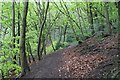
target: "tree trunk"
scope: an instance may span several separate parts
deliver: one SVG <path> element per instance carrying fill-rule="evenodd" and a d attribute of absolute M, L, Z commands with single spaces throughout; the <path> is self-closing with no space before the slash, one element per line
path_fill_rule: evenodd
<path fill-rule="evenodd" d="M 28 54 L 27 57 L 28 55 L 28 63 L 31 63 L 31 59 L 29 51 L 29 46 L 27 46 L 27 50 Z"/>
<path fill-rule="evenodd" d="M 67 32 L 68 21 L 65 26 L 64 34 L 63 41 L 64 42 L 65 42 L 66 30 Z"/>
<path fill-rule="evenodd" d="M 54 45 L 50 34 L 49 33 L 49 38 L 53 49 L 55 52 L 56 48 L 55 50 Z"/>
<path fill-rule="evenodd" d="M 118 17 L 119 15 L 118 24 L 118 31 L 120 36 L 120 1 L 118 3 Z M 120 50 L 120 37 L 119 35 L 118 38 L 118 47 Z M 119 53 L 119 55 L 120 55 L 120 54 Z"/>
<path fill-rule="evenodd" d="M 77 20 L 75 20 L 68 14 L 69 12 L 67 7 L 64 2 L 64 5 L 66 9 L 66 11 L 62 11 L 55 2 L 54 3 L 60 12 L 65 15 L 69 18 L 72 20 L 70 21 L 73 21 L 80 30 L 79 25 L 76 21 Z M 61 7 L 64 9 L 62 5 Z M 66 13 L 65 14 L 65 12 L 66 12 Z"/>
<path fill-rule="evenodd" d="M 40 55 L 40 51 L 41 43 L 42 31 L 43 31 L 46 20 L 47 16 L 47 12 L 49 7 L 49 2 L 47 2 L 47 6 L 44 19 L 42 23 L 39 35 L 38 44 L 37 48 L 38 60 L 41 60 L 42 55 Z M 41 52 L 41 54 L 42 54 L 42 53 Z"/>
<path fill-rule="evenodd" d="M 13 0 L 12 5 L 12 31 L 13 43 L 13 47 L 12 47 L 14 50 L 15 46 L 15 1 Z M 14 55 L 14 59 L 13 63 L 16 64 L 16 60 L 15 62 L 16 58 L 16 54 Z M 15 53 L 15 52 L 14 51 L 14 53 Z"/>
<path fill-rule="evenodd" d="M 28 65 L 27 58 L 25 50 L 25 43 L 26 33 L 26 29 L 27 25 L 26 21 L 28 9 L 28 0 L 25 2 L 24 3 L 24 7 L 22 21 L 22 26 L 20 36 L 20 48 L 21 60 L 22 72 L 21 76 L 24 76 L 29 70 L 30 72 L 30 69 Z"/>
<path fill-rule="evenodd" d="M 108 26 L 108 34 L 111 35 L 112 31 L 109 21 L 109 17 L 108 6 L 108 2 L 105 2 L 105 6 L 106 18 L 106 26 Z"/>
<path fill-rule="evenodd" d="M 18 6 L 18 37 L 20 37 L 20 10 Z M 18 57 L 19 65 L 21 65 L 20 55 L 18 51 Z M 20 40 L 18 38 L 17 44 L 20 44 Z M 20 6 L 20 3 L 17 4 Z M 19 49 L 19 46 L 18 47 Z"/>
<path fill-rule="evenodd" d="M 44 55 L 46 55 L 46 42 L 45 35 L 43 35 L 43 43 Z"/>
<path fill-rule="evenodd" d="M 75 38 L 76 40 L 79 41 L 78 37 L 77 37 L 76 31 L 75 31 L 72 21 L 75 22 L 76 26 L 80 29 L 80 27 L 79 27 L 78 23 L 76 21 L 74 21 L 74 19 L 72 18 L 68 9 L 67 5 L 64 3 L 64 5 L 66 10 L 66 13 L 68 17 L 68 20 L 69 20 L 71 27 L 75 36 Z M 62 6 L 64 10 L 64 7 Z M 61 4 L 62 5 L 62 4 Z M 61 11 L 60 11 L 61 12 Z M 64 12 L 63 13 L 64 13 Z"/>
<path fill-rule="evenodd" d="M 27 41 L 26 45 L 27 45 L 27 52 L 28 52 L 28 61 L 29 61 L 29 63 L 31 63 L 31 58 L 32 58 L 32 61 L 35 61 L 35 59 L 34 56 L 32 55 L 32 49 L 31 49 L 31 46 L 29 42 L 29 39 Z M 31 57 L 30 57 L 31 56 Z"/>
<path fill-rule="evenodd" d="M 79 23 L 80 30 L 82 35 L 82 40 L 84 36 L 83 30 L 81 25 L 80 14 L 80 10 L 81 9 L 77 8 L 77 11 Z"/>
<path fill-rule="evenodd" d="M 120 0 L 118 3 L 118 12 L 119 20 L 118 18 L 119 22 L 118 20 L 118 26 L 120 26 Z M 120 32 L 120 27 L 118 27 L 119 29 Z"/>
<path fill-rule="evenodd" d="M 93 35 L 95 33 L 93 23 L 93 18 L 92 7 L 92 3 L 89 4 L 90 12 L 90 22 L 91 34 Z"/>
<path fill-rule="evenodd" d="M 28 42 L 28 47 L 29 53 L 31 56 L 33 61 L 35 61 L 35 59 L 33 55 L 32 56 L 32 51 L 31 46 L 29 42 L 29 39 Z"/>

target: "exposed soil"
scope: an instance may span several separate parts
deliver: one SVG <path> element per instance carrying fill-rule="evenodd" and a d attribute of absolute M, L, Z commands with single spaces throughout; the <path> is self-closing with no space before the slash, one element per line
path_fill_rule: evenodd
<path fill-rule="evenodd" d="M 57 51 L 52 54 L 51 54 L 47 56 L 43 59 L 42 60 L 35 63 L 35 62 L 30 66 L 31 70 L 29 73 L 24 76 L 24 78 L 92 78 L 104 78 L 106 75 L 108 78 L 112 76 L 108 73 L 112 73 L 116 71 L 112 70 L 112 69 L 119 70 L 119 65 L 117 62 L 120 58 L 119 54 L 120 49 L 118 45 L 120 45 L 119 41 L 118 39 L 120 35 L 118 34 L 117 34 L 113 36 L 109 36 L 101 40 L 100 40 L 95 37 L 90 38 L 85 41 L 79 45 L 70 47 L 63 49 Z"/>

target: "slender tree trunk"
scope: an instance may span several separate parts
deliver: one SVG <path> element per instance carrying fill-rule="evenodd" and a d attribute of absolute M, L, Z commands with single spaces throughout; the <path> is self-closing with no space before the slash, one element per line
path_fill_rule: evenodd
<path fill-rule="evenodd" d="M 92 7 L 92 3 L 89 4 L 90 12 L 90 22 L 91 34 L 93 35 L 95 33 L 93 23 L 93 18 Z"/>
<path fill-rule="evenodd" d="M 18 30 L 18 37 L 20 37 L 20 11 L 19 7 L 18 6 L 18 29 L 17 32 Z M 18 52 L 18 59 L 19 65 L 21 65 L 20 54 L 20 52 Z M 20 40 L 18 38 L 17 44 L 20 44 Z M 20 6 L 20 3 L 18 3 L 18 5 L 19 6 Z M 18 47 L 19 49 L 19 46 Z"/>
<path fill-rule="evenodd" d="M 13 0 L 12 5 L 12 31 L 13 43 L 13 47 L 12 47 L 14 50 L 15 46 L 15 0 Z M 13 63 L 16 64 L 16 60 L 15 62 L 16 58 L 16 54 L 14 55 L 14 59 Z M 15 52 L 14 51 L 14 53 L 15 53 Z"/>
<path fill-rule="evenodd" d="M 120 26 L 120 0 L 118 3 L 118 14 L 119 18 L 118 21 L 119 19 L 118 23 L 119 25 L 117 26 Z M 119 29 L 119 33 L 120 31 L 120 27 L 118 27 Z"/>
<path fill-rule="evenodd" d="M 43 45 L 40 51 L 40 55 L 41 55 L 40 59 L 42 59 L 43 58 L 42 54 L 43 56 L 44 47 Z"/>
<path fill-rule="evenodd" d="M 66 9 L 67 10 L 63 12 L 58 6 L 55 2 L 54 3 L 60 12 L 65 15 L 69 18 L 72 20 L 70 21 L 73 21 L 80 30 L 79 25 L 68 13 L 69 12 L 66 5 L 65 6 L 65 2 L 64 5 Z M 62 7 L 64 10 L 63 6 Z M 66 13 L 65 14 L 65 12 L 66 12 Z"/>
<path fill-rule="evenodd" d="M 51 44 L 54 51 L 55 51 L 54 45 L 51 37 L 51 32 L 50 32 L 53 24 L 54 24 L 57 19 L 59 15 L 59 13 L 55 15 L 57 16 L 52 20 L 51 20 L 50 11 L 49 13 L 49 25 L 47 26 L 50 26 L 46 29 L 48 29 L 47 35 L 47 39 L 46 39 L 48 44 Z M 54 30 L 56 29 L 53 29 L 53 33 L 54 31 L 53 36 L 55 40 L 55 31 Z M 53 23 L 51 21 L 55 21 Z M 49 29 L 49 27 L 50 27 L 50 28 Z M 50 41 L 49 42 L 49 40 L 50 40 Z"/>
<path fill-rule="evenodd" d="M 31 49 L 31 46 L 29 42 L 29 39 L 27 41 L 26 45 L 27 45 L 28 59 L 30 64 L 31 63 L 31 58 L 32 58 L 32 61 L 35 61 L 35 59 L 34 56 L 32 55 L 32 49 Z M 30 57 L 31 56 L 31 57 Z"/>
<path fill-rule="evenodd" d="M 63 26 L 59 27 L 59 33 L 60 33 L 59 35 L 60 39 L 59 37 L 59 44 L 61 42 L 62 38 L 62 27 Z"/>
<path fill-rule="evenodd" d="M 64 34 L 63 41 L 64 42 L 65 42 L 66 30 L 67 32 L 68 21 L 65 26 Z"/>
<path fill-rule="evenodd" d="M 112 31 L 109 21 L 109 17 L 108 6 L 108 2 L 105 2 L 105 6 L 106 18 L 106 24 L 108 27 L 108 34 L 111 35 Z"/>
<path fill-rule="evenodd" d="M 44 55 L 46 55 L 46 42 L 45 35 L 43 35 L 43 43 Z"/>
<path fill-rule="evenodd" d="M 28 56 L 27 54 L 28 58 L 28 63 L 31 63 L 31 60 L 29 51 L 29 47 L 26 43 L 27 47 Z"/>
<path fill-rule="evenodd" d="M 35 59 L 33 55 L 32 56 L 32 51 L 31 46 L 29 42 L 29 39 L 28 42 L 28 47 L 29 53 L 31 56 L 33 61 L 35 61 Z"/>
<path fill-rule="evenodd" d="M 79 40 L 76 34 L 75 28 L 74 30 L 73 24 L 72 21 L 75 22 L 76 25 L 77 25 L 78 28 L 80 29 L 80 28 L 78 24 L 76 21 L 74 21 L 74 19 L 70 16 L 70 13 L 67 6 L 66 6 L 66 4 L 64 3 L 65 9 L 66 9 L 66 13 L 68 17 L 68 20 L 69 20 L 70 24 L 73 31 L 73 32 L 77 41 L 79 41 Z M 65 13 L 61 11 L 61 10 L 58 8 L 60 10 L 60 12 Z M 64 7 L 62 6 L 64 10 Z M 62 4 L 61 4 L 62 5 Z"/>
<path fill-rule="evenodd" d="M 49 33 L 49 37 L 53 50 L 55 51 L 54 45 L 50 34 Z"/>
<path fill-rule="evenodd" d="M 59 46 L 61 42 L 62 36 L 62 30 L 60 28 L 62 27 L 57 28 L 59 29 L 59 39 L 56 45 L 56 50 L 58 50 L 60 46 Z"/>
<path fill-rule="evenodd" d="M 119 15 L 118 24 L 118 28 L 119 32 L 118 30 L 120 36 L 120 1 L 118 3 L 118 17 Z M 120 37 L 119 35 L 118 38 L 118 47 L 120 50 Z M 120 54 L 119 53 L 119 55 L 120 55 Z"/>
<path fill-rule="evenodd" d="M 84 36 L 83 29 L 82 29 L 80 17 L 80 10 L 81 9 L 77 8 L 78 19 L 79 21 L 79 25 L 82 36 L 83 39 Z"/>
<path fill-rule="evenodd" d="M 47 2 L 47 7 L 45 12 L 45 16 L 43 21 L 41 27 L 39 35 L 38 44 L 37 48 L 38 60 L 41 60 L 42 55 L 40 55 L 40 51 L 41 43 L 42 31 L 43 31 L 46 20 L 47 16 L 47 12 L 49 7 L 49 2 Z"/>
<path fill-rule="evenodd" d="M 20 48 L 21 60 L 22 72 L 21 76 L 24 76 L 29 70 L 30 72 L 30 69 L 28 65 L 27 58 L 25 50 L 25 43 L 26 39 L 25 41 L 26 36 L 26 32 L 27 22 L 26 21 L 28 9 L 28 0 L 25 2 L 24 3 L 24 7 L 22 20 L 22 24 L 20 36 Z"/>

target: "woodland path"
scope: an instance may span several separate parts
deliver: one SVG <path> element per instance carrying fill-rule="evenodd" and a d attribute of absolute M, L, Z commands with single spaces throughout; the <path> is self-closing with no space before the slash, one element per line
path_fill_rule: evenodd
<path fill-rule="evenodd" d="M 120 48 L 119 50 L 118 43 L 118 39 L 120 35 L 119 34 L 115 34 L 117 35 L 105 37 L 104 39 L 98 40 L 96 37 L 90 38 L 85 41 L 79 45 L 70 47 L 63 49 L 57 51 L 52 54 L 51 54 L 47 56 L 43 59 L 42 60 L 32 64 L 30 67 L 31 69 L 30 73 L 29 73 L 23 77 L 26 78 L 92 78 L 90 77 L 97 78 L 103 78 L 106 76 L 110 77 L 111 75 L 107 73 L 114 73 L 110 71 L 115 68 L 116 70 L 119 69 L 119 64 L 114 64 L 120 59 L 119 54 Z"/>

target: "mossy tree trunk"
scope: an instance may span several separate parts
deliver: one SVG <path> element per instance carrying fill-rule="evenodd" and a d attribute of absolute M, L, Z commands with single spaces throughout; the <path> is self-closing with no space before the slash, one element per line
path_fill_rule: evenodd
<path fill-rule="evenodd" d="M 21 16 L 20 12 L 20 8 L 18 6 L 18 17 L 17 15 L 18 21 L 18 25 L 17 23 L 18 27 L 17 31 L 18 35 L 17 33 L 18 37 L 20 37 L 20 14 Z M 21 65 L 20 54 L 20 52 L 18 52 L 18 59 L 19 65 Z M 21 43 L 20 42 L 19 38 L 17 41 L 17 44 Z M 20 2 L 18 4 L 20 7 Z M 18 47 L 19 49 L 19 46 Z"/>
<path fill-rule="evenodd" d="M 12 47 L 14 50 L 15 46 L 15 1 L 13 0 L 12 5 L 12 33 L 13 41 L 12 39 L 13 43 L 12 42 L 13 46 Z M 16 54 L 14 55 L 14 59 L 13 63 L 16 64 L 16 60 L 15 62 L 16 58 Z"/>
<path fill-rule="evenodd" d="M 20 49 L 21 61 L 22 71 L 22 75 L 20 76 L 24 76 L 26 73 L 26 72 L 30 71 L 30 69 L 28 65 L 26 53 L 25 49 L 26 51 L 25 46 L 26 39 L 25 41 L 26 36 L 26 32 L 27 22 L 26 21 L 28 9 L 28 0 L 25 2 L 24 3 L 24 7 L 22 20 L 22 24 L 20 36 Z"/>

